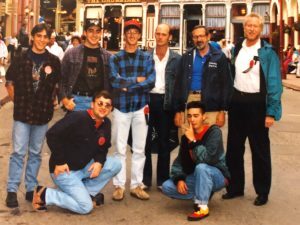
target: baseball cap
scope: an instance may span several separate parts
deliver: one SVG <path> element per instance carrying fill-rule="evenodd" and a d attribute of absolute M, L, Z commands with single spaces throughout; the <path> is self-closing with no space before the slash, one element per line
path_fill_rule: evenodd
<path fill-rule="evenodd" d="M 136 20 L 131 19 L 133 20 L 129 20 L 124 23 L 124 32 L 125 32 L 130 29 L 133 28 L 137 29 L 141 34 L 141 23 Z"/>
<path fill-rule="evenodd" d="M 93 26 L 97 26 L 101 29 L 102 29 L 101 24 L 101 20 L 99 19 L 86 19 L 84 27 L 84 30 L 86 30 L 90 27 Z"/>

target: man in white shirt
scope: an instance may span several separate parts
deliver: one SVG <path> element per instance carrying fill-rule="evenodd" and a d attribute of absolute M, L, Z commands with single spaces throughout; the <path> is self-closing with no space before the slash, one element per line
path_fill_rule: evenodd
<path fill-rule="evenodd" d="M 6 46 L 3 40 L 2 41 L 2 36 L 0 33 L 0 83 L 3 83 L 2 76 L 5 76 L 6 72 L 5 67 L 7 60 L 8 55 L 8 51 Z"/>
<path fill-rule="evenodd" d="M 177 53 L 169 49 L 169 42 L 172 38 L 170 26 L 166 24 L 161 24 L 157 26 L 155 33 L 156 47 L 153 52 L 153 57 L 155 64 L 156 76 L 155 87 L 150 92 L 150 102 L 149 106 L 150 110 L 149 125 L 146 147 L 146 160 L 144 170 L 143 182 L 145 186 L 150 187 L 152 184 L 152 163 L 151 159 L 152 141 L 153 127 L 157 135 L 157 147 L 156 152 L 158 153 L 157 168 L 157 186 L 160 190 L 163 182 L 169 179 L 170 157 L 170 152 L 169 139 L 171 126 L 173 121 L 174 114 L 172 106 L 175 79 L 179 70 L 181 56 Z"/>
<path fill-rule="evenodd" d="M 46 48 L 50 53 L 56 56 L 61 60 L 59 61 L 62 61 L 64 54 L 64 52 L 62 48 L 57 44 L 56 39 L 56 34 L 54 33 L 52 33 L 50 38 L 48 46 Z"/>
<path fill-rule="evenodd" d="M 279 120 L 281 116 L 281 97 L 282 89 L 279 59 L 271 45 L 260 39 L 260 35 L 263 27 L 263 20 L 261 16 L 255 13 L 251 13 L 245 17 L 244 24 L 244 33 L 246 38 L 243 42 L 236 45 L 233 56 L 234 86 L 234 91 L 228 112 L 228 135 L 226 161 L 231 177 L 227 191 L 227 193 L 223 195 L 223 199 L 230 199 L 244 195 L 245 174 L 244 173 L 244 161 L 243 157 L 245 150 L 245 144 L 246 138 L 248 138 L 252 155 L 253 175 L 253 183 L 257 196 L 253 205 L 260 206 L 267 203 L 271 184 L 271 160 L 270 151 L 269 128 L 273 125 L 275 120 Z"/>

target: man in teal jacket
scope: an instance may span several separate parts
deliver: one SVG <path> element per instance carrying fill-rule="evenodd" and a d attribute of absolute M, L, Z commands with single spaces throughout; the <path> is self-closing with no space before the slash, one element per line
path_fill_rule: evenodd
<path fill-rule="evenodd" d="M 170 197 L 178 199 L 194 199 L 194 212 L 187 216 L 189 221 L 201 220 L 209 215 L 208 202 L 213 193 L 221 189 L 228 184 L 228 179 L 230 176 L 225 161 L 225 155 L 223 145 L 221 129 L 216 125 L 209 126 L 203 123 L 206 117 L 204 104 L 198 101 L 192 101 L 187 104 L 187 115 L 189 126 L 184 129 L 184 135 L 183 135 L 178 156 L 173 163 L 171 173 L 171 179 L 164 182 L 162 187 L 163 193 Z"/>
<path fill-rule="evenodd" d="M 281 102 L 282 86 L 280 72 L 280 65 L 278 57 L 272 47 L 272 46 L 260 39 L 260 35 L 263 27 L 263 18 L 254 12 L 245 17 L 244 26 L 244 31 L 246 39 L 241 43 L 236 45 L 234 52 L 233 66 L 234 76 L 234 91 L 229 108 L 228 125 L 228 135 L 226 161 L 231 175 L 231 179 L 225 195 L 223 195 L 223 199 L 229 199 L 244 195 L 244 186 L 245 182 L 244 171 L 244 161 L 243 157 L 245 150 L 245 142 L 248 137 L 252 154 L 253 176 L 253 183 L 257 196 L 253 204 L 259 206 L 267 203 L 271 184 L 271 161 L 270 150 L 269 129 L 275 122 L 281 118 Z"/>

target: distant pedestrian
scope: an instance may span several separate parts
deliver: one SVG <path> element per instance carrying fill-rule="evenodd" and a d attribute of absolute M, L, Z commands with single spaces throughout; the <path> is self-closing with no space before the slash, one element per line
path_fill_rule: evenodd
<path fill-rule="evenodd" d="M 7 46 L 8 51 L 10 54 L 10 64 L 14 59 L 15 51 L 17 50 L 18 46 L 19 42 L 18 44 L 18 40 L 15 33 L 14 35 L 11 35 L 13 36 L 7 38 L 8 40 L 8 48 Z"/>
<path fill-rule="evenodd" d="M 62 47 L 60 47 L 56 41 L 56 34 L 54 33 L 52 33 L 48 44 L 46 48 L 50 53 L 56 56 L 62 61 L 62 60 L 64 56 L 64 52 Z"/>
<path fill-rule="evenodd" d="M 5 67 L 7 65 L 7 61 L 8 53 L 7 47 L 3 40 L 2 39 L 2 35 L 0 32 L 0 83 L 3 83 L 2 77 L 5 76 L 6 72 Z"/>

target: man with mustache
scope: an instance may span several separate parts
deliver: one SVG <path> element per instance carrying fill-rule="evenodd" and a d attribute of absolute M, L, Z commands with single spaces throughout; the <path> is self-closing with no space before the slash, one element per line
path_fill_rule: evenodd
<path fill-rule="evenodd" d="M 225 111 L 228 107 L 228 102 L 232 87 L 232 81 L 228 62 L 223 52 L 214 48 L 209 42 L 210 38 L 209 30 L 205 26 L 197 25 L 192 29 L 192 38 L 195 46 L 184 54 L 183 53 L 181 65 L 182 71 L 179 72 L 175 82 L 174 105 L 176 113 L 174 121 L 176 126 L 181 127 L 186 121 L 184 113 L 185 107 L 188 102 L 201 100 L 205 105 L 207 109 L 207 118 L 205 122 L 211 124 L 215 124 L 222 128 L 225 122 Z"/>

